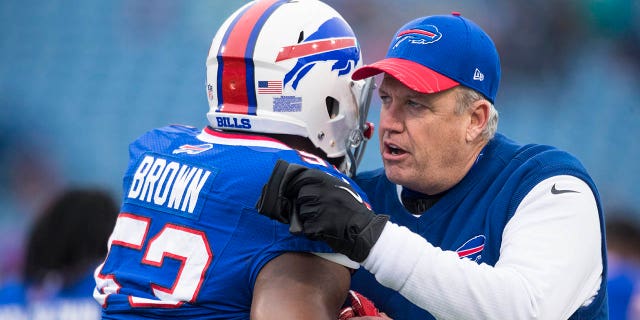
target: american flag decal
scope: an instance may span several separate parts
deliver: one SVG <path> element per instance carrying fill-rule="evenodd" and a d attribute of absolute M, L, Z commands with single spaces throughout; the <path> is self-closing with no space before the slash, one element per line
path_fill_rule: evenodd
<path fill-rule="evenodd" d="M 282 94 L 282 81 L 280 80 L 272 80 L 268 81 L 258 81 L 258 91 L 257 89 L 258 94 Z"/>

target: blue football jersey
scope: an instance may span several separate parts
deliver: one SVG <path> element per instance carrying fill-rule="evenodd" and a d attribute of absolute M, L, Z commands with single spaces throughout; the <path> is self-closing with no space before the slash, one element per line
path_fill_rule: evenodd
<path fill-rule="evenodd" d="M 145 317 L 192 319 L 249 319 L 254 282 L 262 267 L 272 259 L 285 252 L 333 252 L 325 243 L 290 234 L 289 226 L 260 215 L 255 208 L 263 187 L 267 183 L 276 161 L 280 159 L 320 169 L 335 175 L 343 176 L 335 168 L 317 156 L 294 150 L 275 139 L 262 136 L 217 131 L 209 128 L 203 130 L 182 126 L 170 126 L 148 132 L 130 145 L 130 161 L 123 180 L 123 204 L 115 227 L 109 241 L 109 253 L 104 263 L 96 269 L 95 277 L 97 286 L 93 296 L 103 307 L 103 319 L 129 319 Z"/>

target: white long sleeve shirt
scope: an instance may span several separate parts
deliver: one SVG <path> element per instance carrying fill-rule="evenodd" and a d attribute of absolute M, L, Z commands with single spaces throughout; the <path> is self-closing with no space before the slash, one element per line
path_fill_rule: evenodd
<path fill-rule="evenodd" d="M 380 283 L 397 291 L 413 303 L 440 319 L 566 319 L 582 305 L 588 305 L 599 289 L 602 278 L 601 237 L 598 210 L 594 195 L 586 183 L 573 176 L 562 175 L 549 178 L 536 185 L 525 197 L 504 229 L 499 261 L 493 266 L 459 258 L 456 252 L 442 250 L 432 245 L 425 239 L 404 227 L 388 222 L 377 242 L 362 265 L 373 274 Z M 559 185 L 562 190 L 579 191 L 555 194 L 549 191 Z"/>

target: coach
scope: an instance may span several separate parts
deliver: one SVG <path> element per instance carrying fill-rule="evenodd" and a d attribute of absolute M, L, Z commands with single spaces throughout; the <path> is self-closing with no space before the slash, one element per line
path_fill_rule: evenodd
<path fill-rule="evenodd" d="M 311 238 L 325 241 L 336 250 L 361 263 L 364 268 L 353 275 L 352 288 L 371 298 L 381 310 L 396 319 L 607 319 L 606 264 L 603 212 L 596 186 L 580 162 L 568 153 L 546 145 L 521 145 L 496 132 L 499 117 L 494 105 L 501 73 L 498 53 L 490 37 L 472 21 L 454 14 L 423 17 L 407 23 L 394 35 L 385 59 L 356 70 L 353 79 L 362 79 L 384 73 L 379 92 L 382 103 L 379 127 L 380 147 L 384 168 L 359 174 L 355 179 L 372 201 L 371 208 L 345 190 L 350 185 L 320 172 L 308 170 L 294 176 L 273 176 L 269 183 L 280 184 L 279 195 L 264 193 L 263 197 L 284 197 L 290 203 L 282 210 L 261 213 L 288 222 L 292 214 L 301 221 L 303 233 Z"/>

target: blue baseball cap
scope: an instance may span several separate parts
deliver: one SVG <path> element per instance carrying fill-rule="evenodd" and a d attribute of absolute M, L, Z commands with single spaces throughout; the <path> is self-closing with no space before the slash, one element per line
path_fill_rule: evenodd
<path fill-rule="evenodd" d="M 490 101 L 494 103 L 500 79 L 501 71 L 499 58 L 497 50 L 492 40 L 480 27 L 470 20 L 463 17 L 456 11 L 449 15 L 437 15 L 424 17 L 413 20 L 401 27 L 394 36 L 385 58 L 372 64 L 361 67 L 354 72 L 352 76 L 353 80 L 361 80 L 384 72 L 394 77 L 412 90 L 423 93 L 434 93 L 446 90 L 462 84 L 481 93 Z"/>

